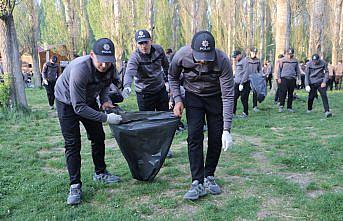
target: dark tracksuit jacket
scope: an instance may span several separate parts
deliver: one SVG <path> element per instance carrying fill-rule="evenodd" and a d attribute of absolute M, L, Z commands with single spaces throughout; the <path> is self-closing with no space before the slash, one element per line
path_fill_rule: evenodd
<path fill-rule="evenodd" d="M 234 83 L 231 63 L 226 54 L 216 48 L 216 60 L 207 64 L 202 64 L 196 63 L 193 57 L 191 46 L 184 46 L 175 54 L 170 66 L 169 73 L 169 83 L 175 102 L 182 102 L 180 87 L 180 76 L 183 72 L 183 77 L 184 87 L 186 91 L 185 98 L 186 115 L 188 126 L 188 145 L 190 166 L 192 175 L 192 181 L 197 180 L 202 184 L 205 176 L 213 176 L 220 156 L 221 148 L 221 137 L 223 129 L 230 129 L 231 127 L 234 96 Z M 208 149 L 206 159 L 204 161 L 203 150 L 203 129 L 205 117 L 208 125 Z"/>
<path fill-rule="evenodd" d="M 96 97 L 100 96 L 100 103 L 108 102 L 112 103 L 109 96 L 110 86 L 113 80 L 115 72 L 114 64 L 106 73 L 99 73 L 94 66 L 91 57 L 88 55 L 74 59 L 66 68 L 63 73 L 58 79 L 55 87 L 56 107 L 63 137 L 65 141 L 65 153 L 70 180 L 70 184 L 81 183 L 81 177 L 80 173 L 81 163 L 81 158 L 80 154 L 81 148 L 81 139 L 79 123 L 81 121 L 86 129 L 88 138 L 91 142 L 92 156 L 96 173 L 103 173 L 106 169 L 106 165 L 104 160 L 105 154 L 105 135 L 103 130 L 102 123 L 107 121 L 107 115 L 99 111 L 99 107 L 96 101 Z"/>
<path fill-rule="evenodd" d="M 44 86 L 46 90 L 49 103 L 50 107 L 54 105 L 55 98 L 54 93 L 54 89 L 56 81 L 59 75 L 59 67 L 56 63 L 52 63 L 49 61 L 44 64 L 42 72 L 42 78 L 47 80 L 48 81 L 48 85 L 44 85 Z"/>
<path fill-rule="evenodd" d="M 311 90 L 308 97 L 308 110 L 312 110 L 313 103 L 314 99 L 317 94 L 318 90 L 320 94 L 321 95 L 324 108 L 324 111 L 329 111 L 329 107 L 327 95 L 326 91 L 326 87 L 322 88 L 321 85 L 323 83 L 327 83 L 327 82 L 329 78 L 329 73 L 328 68 L 326 62 L 320 59 L 318 64 L 316 64 L 312 61 L 309 61 L 306 66 L 305 73 L 305 85 L 311 87 Z"/>

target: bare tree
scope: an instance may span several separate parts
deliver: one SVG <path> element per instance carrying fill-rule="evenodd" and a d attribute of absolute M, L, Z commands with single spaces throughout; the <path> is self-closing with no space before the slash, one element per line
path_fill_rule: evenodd
<path fill-rule="evenodd" d="M 277 6 L 276 25 L 275 23 L 276 29 L 276 37 L 275 41 L 276 45 L 275 58 L 275 62 L 278 60 L 277 56 L 284 53 L 285 49 L 288 47 L 287 42 L 287 40 L 289 45 L 289 40 L 290 36 L 289 37 L 289 32 L 287 32 L 287 26 L 289 26 L 288 22 L 290 21 L 289 16 L 290 18 L 290 0 L 277 0 Z M 274 79 L 277 79 L 277 68 L 275 68 L 274 75 Z M 273 91 L 275 91 L 276 86 L 277 88 L 276 82 L 274 82 L 273 87 Z M 278 67 L 277 66 L 276 62 L 274 66 L 274 67 Z"/>
<path fill-rule="evenodd" d="M 315 53 L 316 53 L 320 54 L 323 46 L 322 44 L 323 40 L 324 33 L 323 32 L 324 14 L 325 4 L 326 0 L 313 0 L 312 7 L 311 16 L 310 33 L 309 48 L 309 52 L 308 56 L 310 56 Z"/>
<path fill-rule="evenodd" d="M 340 26 L 342 22 L 340 19 L 341 19 L 342 7 L 343 0 L 336 0 L 334 9 L 335 11 L 335 15 L 333 31 L 334 32 L 332 36 L 332 63 L 333 65 L 337 65 L 338 55 L 339 44 L 339 40 Z"/>
<path fill-rule="evenodd" d="M 31 42 L 30 41 L 31 46 L 31 50 L 33 62 L 33 66 L 34 86 L 37 87 L 41 87 L 41 76 L 39 68 L 38 47 L 37 43 L 38 41 L 40 27 L 39 29 L 39 26 L 37 4 L 38 3 L 34 0 L 30 0 L 30 4 L 28 4 L 29 8 L 29 14 L 31 35 L 32 37 L 30 38 Z"/>
<path fill-rule="evenodd" d="M 27 101 L 24 87 L 24 83 L 21 72 L 20 62 L 20 58 L 18 46 L 17 36 L 14 22 L 13 13 L 15 6 L 16 0 L 8 0 L 4 1 L 0 1 L 0 52 L 3 57 L 3 66 L 4 72 L 9 74 L 12 78 L 10 92 L 10 106 L 17 106 L 20 108 L 28 108 L 28 104 Z"/>
<path fill-rule="evenodd" d="M 255 47 L 254 46 L 254 0 L 249 0 L 249 39 L 248 37 L 249 41 L 249 48 Z"/>
<path fill-rule="evenodd" d="M 265 17 L 266 11 L 265 0 L 260 0 L 260 7 L 261 21 L 260 38 L 260 59 L 262 63 L 264 60 L 265 52 L 264 54 L 265 46 Z"/>

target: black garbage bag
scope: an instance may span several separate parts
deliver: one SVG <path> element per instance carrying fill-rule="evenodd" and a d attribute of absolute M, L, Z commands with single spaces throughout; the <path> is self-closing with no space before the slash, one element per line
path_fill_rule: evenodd
<path fill-rule="evenodd" d="M 250 76 L 250 85 L 253 91 L 253 92 L 257 94 L 257 101 L 260 103 L 264 100 L 267 95 L 267 89 L 266 80 L 262 73 L 255 73 Z"/>
<path fill-rule="evenodd" d="M 140 112 L 121 112 L 122 120 L 118 126 L 113 124 L 109 125 L 113 135 L 115 138 L 129 166 L 133 178 L 143 181 L 152 181 L 159 171 L 163 164 L 169 150 L 179 122 L 179 118 L 175 117 L 171 112 L 166 112 L 160 111 L 156 112 L 152 111 L 144 111 Z"/>

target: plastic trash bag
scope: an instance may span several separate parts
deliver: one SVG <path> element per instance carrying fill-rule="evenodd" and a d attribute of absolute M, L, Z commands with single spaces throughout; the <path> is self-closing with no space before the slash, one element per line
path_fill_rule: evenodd
<path fill-rule="evenodd" d="M 151 111 L 143 111 L 139 112 L 122 112 L 118 113 L 122 116 L 122 120 L 119 125 L 109 124 L 110 128 L 119 146 L 121 151 L 127 162 L 133 178 L 143 181 L 152 181 L 159 171 L 163 164 L 169 150 L 179 122 L 179 118 L 175 117 L 171 112 L 157 111 L 159 112 Z"/>
<path fill-rule="evenodd" d="M 262 73 L 255 73 L 250 76 L 250 85 L 253 91 L 253 92 L 257 94 L 257 101 L 260 103 L 264 100 L 267 95 L 267 89 L 266 80 Z"/>

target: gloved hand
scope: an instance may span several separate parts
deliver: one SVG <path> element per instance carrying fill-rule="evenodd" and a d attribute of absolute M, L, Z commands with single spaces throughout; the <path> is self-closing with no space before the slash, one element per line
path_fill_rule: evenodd
<path fill-rule="evenodd" d="M 225 152 L 228 148 L 231 148 L 233 143 L 232 138 L 232 137 L 229 131 L 224 130 L 222 136 L 222 147 Z"/>
<path fill-rule="evenodd" d="M 306 86 L 305 88 L 306 92 L 310 92 L 311 89 L 310 86 Z"/>
<path fill-rule="evenodd" d="M 48 83 L 47 79 L 43 79 L 43 85 L 48 85 Z"/>
<path fill-rule="evenodd" d="M 131 93 L 131 88 L 129 87 L 125 87 L 122 92 L 122 95 L 125 99 L 128 98 Z"/>
<path fill-rule="evenodd" d="M 109 113 L 111 114 L 107 114 L 107 122 L 110 124 L 119 124 L 122 119 L 121 115 L 113 114 L 115 113 Z"/>
<path fill-rule="evenodd" d="M 241 83 L 239 86 L 239 91 L 242 91 L 244 87 Z"/>

